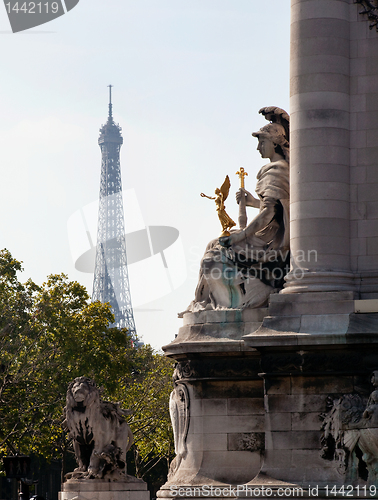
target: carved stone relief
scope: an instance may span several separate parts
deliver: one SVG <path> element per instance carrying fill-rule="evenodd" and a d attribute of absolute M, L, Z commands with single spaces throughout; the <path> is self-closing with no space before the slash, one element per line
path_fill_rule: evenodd
<path fill-rule="evenodd" d="M 378 0 L 355 0 L 355 3 L 362 5 L 364 9 L 365 10 L 358 12 L 363 15 L 367 15 L 367 18 L 370 23 L 369 25 L 369 29 L 371 30 L 375 27 L 378 32 Z"/>
<path fill-rule="evenodd" d="M 239 435 L 237 440 L 237 444 L 236 451 L 249 451 L 253 452 L 265 450 L 265 433 L 254 432 L 252 433 L 244 433 Z"/>
<path fill-rule="evenodd" d="M 211 378 L 218 379 L 242 379 L 259 378 L 256 374 L 260 372 L 260 359 L 256 356 L 255 358 L 235 359 L 236 360 L 228 359 L 226 364 L 224 359 L 207 359 L 205 364 L 199 360 L 189 360 L 177 363 L 173 375 L 174 382 L 187 379 L 207 379 Z"/>
<path fill-rule="evenodd" d="M 251 432 L 247 433 L 227 433 L 227 447 L 228 451 L 239 451 L 260 452 L 265 449 L 265 432 Z"/>
<path fill-rule="evenodd" d="M 371 380 L 375 388 L 367 401 L 358 394 L 346 394 L 335 400 L 330 399 L 328 412 L 319 416 L 323 422 L 321 428 L 323 432 L 321 439 L 322 451 L 322 458 L 328 460 L 335 461 L 335 465 L 340 474 L 346 474 L 346 480 L 352 482 L 361 479 L 371 484 L 376 484 L 378 477 L 378 388 L 378 371 L 374 371 Z"/>
<path fill-rule="evenodd" d="M 173 375 L 173 380 L 174 382 L 178 381 L 182 379 L 187 379 L 192 377 L 195 376 L 195 371 L 192 365 L 192 363 L 189 359 L 189 361 L 176 363 Z"/>
<path fill-rule="evenodd" d="M 321 455 L 324 459 L 334 461 L 339 473 L 344 475 L 347 471 L 349 458 L 350 453 L 357 443 L 356 438 L 358 432 L 355 427 L 360 421 L 366 404 L 358 394 L 347 394 L 337 399 L 328 398 L 327 405 L 329 409 L 328 413 L 319 416 L 323 422 L 321 428 L 323 432 L 321 439 L 322 450 Z"/>

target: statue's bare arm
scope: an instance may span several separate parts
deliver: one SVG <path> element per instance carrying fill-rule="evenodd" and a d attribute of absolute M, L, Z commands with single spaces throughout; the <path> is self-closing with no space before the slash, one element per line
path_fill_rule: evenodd
<path fill-rule="evenodd" d="M 250 206 L 256 208 L 260 208 L 260 199 L 256 198 L 248 191 L 242 188 L 240 188 L 238 192 L 236 194 L 236 200 L 239 205 L 241 199 L 242 199 L 243 194 L 244 192 L 245 200 L 245 204 L 246 206 Z"/>
<path fill-rule="evenodd" d="M 264 228 L 271 222 L 275 215 L 275 205 L 277 200 L 270 198 L 264 198 L 259 214 L 254 218 L 246 228 L 238 232 L 232 233 L 230 236 L 221 238 L 219 240 L 222 245 L 227 247 L 241 242 L 244 240 L 248 239 L 248 238 Z"/>

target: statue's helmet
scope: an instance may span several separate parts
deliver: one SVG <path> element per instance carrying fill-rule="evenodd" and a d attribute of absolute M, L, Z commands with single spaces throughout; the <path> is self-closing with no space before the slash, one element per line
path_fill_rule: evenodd
<path fill-rule="evenodd" d="M 285 134 L 285 130 L 283 126 L 279 124 L 275 123 L 269 123 L 263 127 L 258 131 L 252 133 L 252 136 L 257 138 L 262 137 L 270 139 L 273 143 L 281 145 L 285 145 L 287 141 Z"/>
<path fill-rule="evenodd" d="M 285 129 L 281 124 L 275 123 L 269 123 L 263 127 L 258 131 L 252 133 L 252 136 L 258 138 L 266 138 L 270 140 L 275 144 L 280 146 L 284 155 L 286 160 L 289 161 L 289 143 L 286 137 L 286 133 Z"/>

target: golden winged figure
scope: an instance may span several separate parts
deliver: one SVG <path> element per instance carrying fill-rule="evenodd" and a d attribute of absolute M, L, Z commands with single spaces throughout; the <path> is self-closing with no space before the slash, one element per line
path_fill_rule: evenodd
<path fill-rule="evenodd" d="M 216 208 L 223 232 L 222 231 L 221 237 L 230 235 L 229 230 L 237 224 L 229 217 L 225 210 L 226 207 L 224 203 L 228 196 L 230 188 L 231 183 L 228 175 L 227 175 L 223 184 L 220 189 L 218 188 L 215 189 L 215 197 L 211 197 L 206 195 L 202 192 L 200 195 L 209 199 L 215 200 Z"/>

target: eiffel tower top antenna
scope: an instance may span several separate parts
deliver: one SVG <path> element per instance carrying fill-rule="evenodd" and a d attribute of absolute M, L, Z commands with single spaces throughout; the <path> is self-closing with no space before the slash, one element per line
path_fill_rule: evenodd
<path fill-rule="evenodd" d="M 109 84 L 111 85 L 108 85 L 109 89 L 109 118 L 112 119 L 112 89 L 113 85 Z"/>

